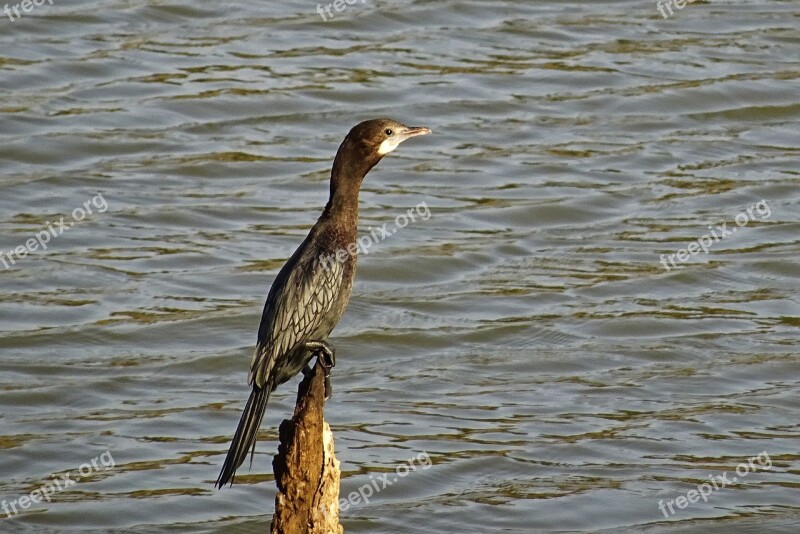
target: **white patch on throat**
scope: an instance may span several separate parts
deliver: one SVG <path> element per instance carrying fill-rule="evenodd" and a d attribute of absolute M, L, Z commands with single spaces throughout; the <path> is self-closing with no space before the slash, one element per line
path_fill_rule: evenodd
<path fill-rule="evenodd" d="M 382 142 L 378 149 L 378 154 L 383 156 L 395 150 L 403 140 L 399 135 L 395 135 L 388 138 Z"/>

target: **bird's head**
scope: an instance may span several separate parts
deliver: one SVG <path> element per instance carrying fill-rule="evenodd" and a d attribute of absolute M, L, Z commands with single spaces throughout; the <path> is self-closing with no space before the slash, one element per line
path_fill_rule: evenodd
<path fill-rule="evenodd" d="M 425 127 L 412 127 L 406 126 L 394 120 L 385 118 L 365 121 L 358 124 L 351 129 L 340 146 L 333 165 L 332 182 L 332 196 L 335 190 L 348 189 L 353 186 L 359 188 L 364 177 L 383 157 L 393 151 L 404 141 L 410 138 L 431 133 L 431 130 Z"/>
<path fill-rule="evenodd" d="M 362 150 L 366 149 L 373 157 L 382 157 L 393 151 L 404 141 L 413 137 L 431 133 L 430 129 L 423 127 L 412 127 L 406 126 L 394 120 L 385 118 L 365 121 L 352 128 L 345 139 L 345 143 L 350 142 L 355 145 L 361 145 Z"/>

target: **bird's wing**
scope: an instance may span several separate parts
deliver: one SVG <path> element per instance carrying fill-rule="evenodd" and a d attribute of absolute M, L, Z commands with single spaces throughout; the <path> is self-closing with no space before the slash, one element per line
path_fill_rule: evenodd
<path fill-rule="evenodd" d="M 291 258 L 275 280 L 262 316 L 258 342 L 252 360 L 248 377 L 248 383 L 262 388 L 267 382 L 278 359 L 307 341 L 333 308 L 343 282 L 344 264 L 331 257 L 324 258 L 317 254 L 306 254 L 302 251 L 314 248 L 302 246 L 297 252 L 298 259 Z"/>

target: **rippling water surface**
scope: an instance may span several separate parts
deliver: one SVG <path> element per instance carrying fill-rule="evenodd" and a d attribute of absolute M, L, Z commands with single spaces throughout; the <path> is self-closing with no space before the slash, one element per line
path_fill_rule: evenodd
<path fill-rule="evenodd" d="M 12 503 L 107 451 L 115 467 L 85 467 L 81 481 L 0 521 L 1 532 L 264 532 L 273 512 L 272 457 L 278 424 L 293 408 L 296 380 L 272 397 L 252 469 L 243 468 L 234 488 L 211 489 L 248 393 L 246 373 L 265 296 L 275 273 L 303 238 L 326 200 L 330 163 L 345 132 L 360 120 L 382 116 L 431 127 L 435 135 L 409 141 L 368 175 L 361 197 L 361 227 L 364 234 L 424 202 L 431 218 L 412 222 L 362 255 L 351 305 L 333 336 L 339 356 L 326 414 L 335 431 L 344 495 L 423 453 L 433 465 L 415 470 L 342 514 L 346 532 L 506 532 L 606 530 L 800 532 L 799 372 L 800 130 L 800 9 L 795 1 L 694 2 L 664 20 L 653 0 L 584 2 L 366 0 L 323 22 L 315 2 L 45 1 L 18 19 L 0 18 L 0 252 L 23 250 L 7 268 L 0 264 L 0 498 Z M 28 255 L 25 242 L 63 217 L 68 230 Z M 695 503 L 682 500 L 712 475 L 738 479 Z M 705 236 L 707 247 L 688 258 L 679 251 Z M 659 510 L 659 501 L 674 501 L 673 514 Z"/>

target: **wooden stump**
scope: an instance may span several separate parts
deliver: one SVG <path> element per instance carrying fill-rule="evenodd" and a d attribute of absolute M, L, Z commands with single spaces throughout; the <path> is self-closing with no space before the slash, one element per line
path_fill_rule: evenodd
<path fill-rule="evenodd" d="M 335 458 L 333 436 L 329 426 L 324 420 L 323 409 L 325 401 L 324 371 L 318 361 L 310 376 L 305 377 L 299 387 L 297 400 L 293 418 L 282 422 L 279 429 L 280 441 L 278 452 L 272 461 L 278 492 L 275 499 L 275 511 L 271 526 L 272 534 L 291 534 L 304 533 L 315 534 L 344 533 L 339 521 L 338 501 L 340 476 L 339 463 Z"/>

